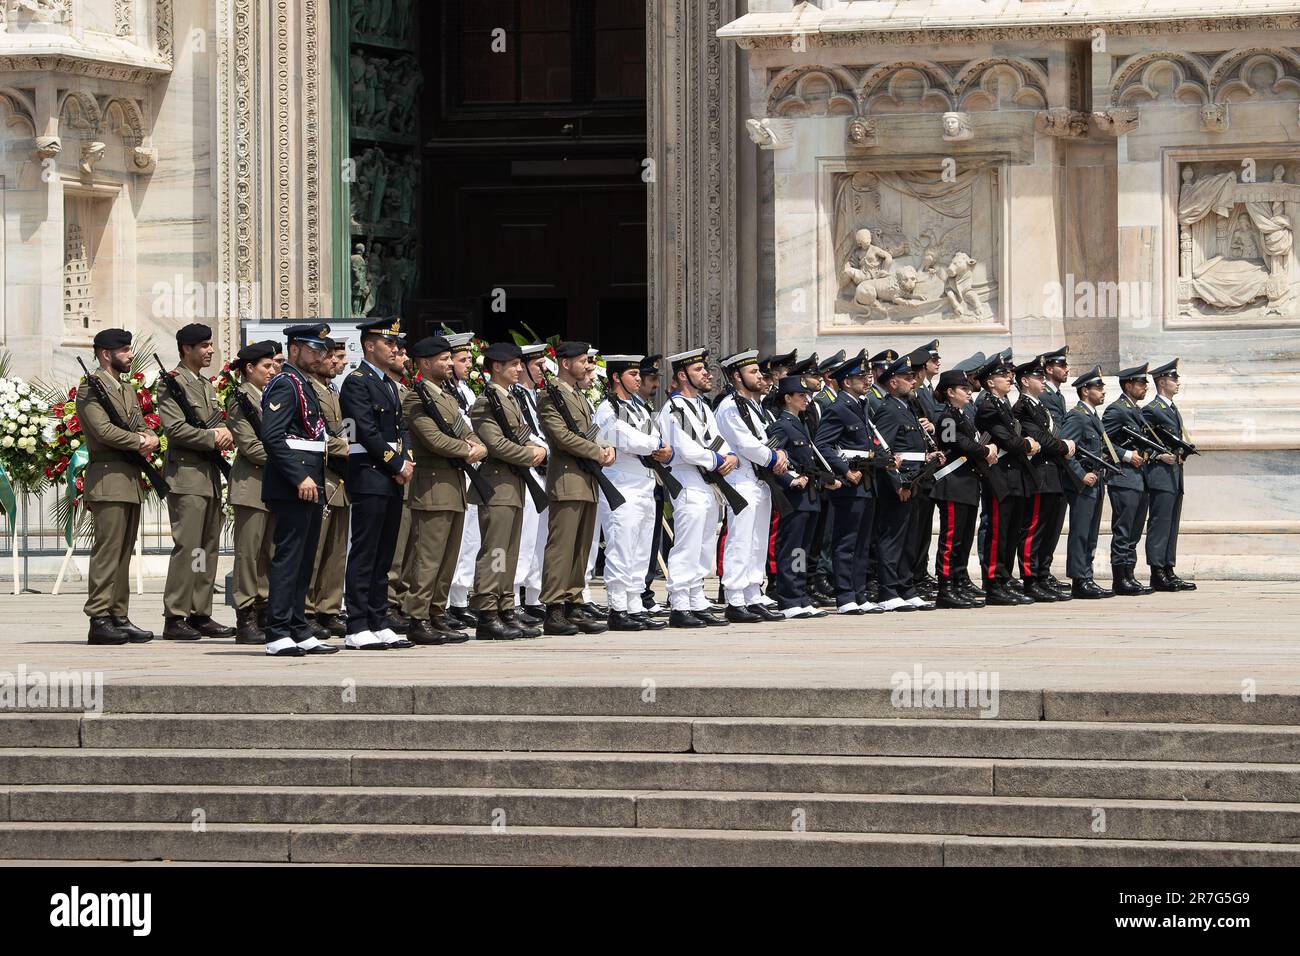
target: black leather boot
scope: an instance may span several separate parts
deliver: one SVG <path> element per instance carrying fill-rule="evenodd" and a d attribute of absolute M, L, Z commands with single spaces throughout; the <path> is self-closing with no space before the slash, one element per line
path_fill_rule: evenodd
<path fill-rule="evenodd" d="M 592 616 L 586 609 L 584 605 L 575 603 L 571 604 L 565 603 L 564 608 L 565 617 L 582 633 L 587 634 L 603 633 L 609 629 L 605 621 Z"/>
<path fill-rule="evenodd" d="M 1087 600 L 1094 600 L 1112 596 L 1110 592 L 1100 588 L 1091 578 L 1081 578 L 1073 580 L 1071 591 L 1072 597 Z"/>
<path fill-rule="evenodd" d="M 166 617 L 163 635 L 163 640 L 191 641 L 200 639 L 202 635 L 183 617 Z"/>
<path fill-rule="evenodd" d="M 766 618 L 741 605 L 728 605 L 724 613 L 726 620 L 732 623 L 744 624 L 751 623 L 757 623 L 766 620 Z"/>
<path fill-rule="evenodd" d="M 266 636 L 262 628 L 258 626 L 256 609 L 255 605 L 236 610 L 236 629 L 235 640 L 236 644 L 251 645 L 261 645 L 266 643 Z"/>
<path fill-rule="evenodd" d="M 1169 578 L 1166 570 L 1162 567 L 1151 567 L 1151 587 L 1153 591 L 1168 592 L 1173 592 L 1179 590 Z"/>
<path fill-rule="evenodd" d="M 1139 588 L 1141 594 L 1145 595 L 1153 593 L 1153 588 L 1138 581 L 1135 576 L 1135 566 L 1128 566 L 1126 569 L 1126 578 L 1130 584 Z"/>
<path fill-rule="evenodd" d="M 94 645 L 114 646 L 128 643 L 128 635 L 115 625 L 112 616 L 103 616 L 90 618 L 87 644 Z"/>
<path fill-rule="evenodd" d="M 520 619 L 515 609 L 511 608 L 500 612 L 500 616 L 503 622 L 518 629 L 522 638 L 536 638 L 542 635 L 541 629 Z"/>
<path fill-rule="evenodd" d="M 255 618 L 255 622 L 258 629 L 265 631 L 267 626 L 268 602 L 258 599 L 254 601 Z M 344 629 L 342 633 L 346 633 L 346 625 Z"/>
<path fill-rule="evenodd" d="M 113 625 L 126 634 L 130 643 L 146 643 L 152 641 L 154 637 L 154 632 L 135 626 L 128 617 L 115 615 L 111 617 Z"/>
<path fill-rule="evenodd" d="M 661 630 L 668 628 L 668 622 L 664 620 L 654 618 L 649 614 L 645 612 L 641 612 L 629 615 L 640 622 L 645 630 Z"/>
<path fill-rule="evenodd" d="M 337 637 L 342 637 L 346 635 L 347 631 L 347 624 L 340 614 L 318 614 L 316 617 L 316 623 L 325 629 L 328 634 Z"/>
<path fill-rule="evenodd" d="M 1144 592 L 1140 584 L 1130 577 L 1129 569 L 1123 566 L 1112 566 L 1112 572 L 1113 580 L 1112 587 L 1114 595 L 1127 596 L 1141 596 Z"/>
<path fill-rule="evenodd" d="M 610 610 L 608 620 L 608 628 L 612 631 L 640 631 L 646 629 L 644 622 L 640 619 L 624 611 Z"/>
<path fill-rule="evenodd" d="M 956 581 L 948 576 L 938 580 L 936 606 L 941 608 L 969 609 L 974 607 L 974 603 L 958 586 Z"/>
<path fill-rule="evenodd" d="M 523 635 L 518 629 L 503 622 L 497 612 L 484 609 L 478 612 L 479 620 L 474 637 L 478 640 L 514 640 Z"/>
<path fill-rule="evenodd" d="M 235 628 L 221 625 L 206 615 L 192 615 L 185 620 L 196 631 L 204 637 L 219 638 L 233 637 L 235 633 Z"/>
<path fill-rule="evenodd" d="M 468 641 L 470 636 L 465 632 L 462 626 L 449 620 L 442 611 L 433 608 L 428 625 L 431 631 L 442 635 L 445 643 L 462 643 Z"/>
<path fill-rule="evenodd" d="M 578 627 L 567 617 L 564 605 L 557 603 L 549 606 L 547 615 L 543 627 L 544 634 L 556 636 L 572 636 L 579 633 Z"/>
<path fill-rule="evenodd" d="M 1035 602 L 1050 603 L 1058 601 L 1058 593 L 1035 578 L 1026 578 L 1024 588 L 1024 593 L 1033 598 Z"/>
<path fill-rule="evenodd" d="M 1197 590 L 1196 584 L 1182 579 L 1177 576 L 1172 565 L 1166 566 L 1165 570 L 1170 580 L 1175 586 L 1177 590 Z"/>
<path fill-rule="evenodd" d="M 443 633 L 433 630 L 428 623 L 417 618 L 410 618 L 404 637 L 415 645 L 440 645 L 447 642 L 447 638 Z"/>
<path fill-rule="evenodd" d="M 689 611 L 685 611 L 671 610 L 669 618 L 669 626 L 675 628 L 698 628 L 707 626 L 704 621 L 697 618 L 693 612 Z"/>

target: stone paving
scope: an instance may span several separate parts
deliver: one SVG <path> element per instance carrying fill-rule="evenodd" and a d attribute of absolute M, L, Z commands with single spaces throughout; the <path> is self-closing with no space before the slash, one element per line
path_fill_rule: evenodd
<path fill-rule="evenodd" d="M 348 651 L 327 657 L 276 660 L 227 640 L 100 647 L 86 645 L 81 594 L 0 596 L 0 672 L 78 670 L 102 671 L 106 682 L 319 684 L 340 682 L 576 685 L 638 685 L 650 679 L 660 686 L 885 687 L 896 671 L 995 671 L 1003 689 L 1179 691 L 1239 693 L 1247 680 L 1257 694 L 1300 694 L 1300 582 L 1204 582 L 1198 591 L 1043 606 L 849 617 L 699 630 L 672 630 L 458 645 L 372 653 Z M 161 596 L 156 585 L 132 602 L 135 623 L 161 631 Z M 232 624 L 233 612 L 217 603 L 216 618 Z"/>

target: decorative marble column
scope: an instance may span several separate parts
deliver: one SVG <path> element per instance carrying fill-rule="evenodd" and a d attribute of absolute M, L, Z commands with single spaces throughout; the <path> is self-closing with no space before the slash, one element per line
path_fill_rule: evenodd
<path fill-rule="evenodd" d="M 738 346 L 737 209 L 736 50 L 716 37 L 716 28 L 733 20 L 744 0 L 647 0 L 647 138 L 654 174 L 648 185 L 648 271 L 649 351 L 667 354 L 703 344 L 718 354 Z"/>

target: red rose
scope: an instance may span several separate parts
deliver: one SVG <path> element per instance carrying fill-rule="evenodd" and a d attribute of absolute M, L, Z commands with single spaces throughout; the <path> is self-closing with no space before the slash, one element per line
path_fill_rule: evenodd
<path fill-rule="evenodd" d="M 44 470 L 44 474 L 47 480 L 53 478 L 54 473 L 52 469 L 47 465 Z"/>
<path fill-rule="evenodd" d="M 69 434 L 77 434 L 81 429 L 78 417 L 75 415 L 68 418 L 67 430 Z"/>
<path fill-rule="evenodd" d="M 78 475 L 75 480 L 75 487 L 78 493 L 84 492 L 84 475 Z"/>
<path fill-rule="evenodd" d="M 142 372 L 133 373 L 132 378 L 137 381 L 143 382 L 145 377 Z"/>
<path fill-rule="evenodd" d="M 147 390 L 143 390 L 137 393 L 139 406 L 143 412 L 148 413 L 153 410 L 153 402 L 151 394 Z"/>
<path fill-rule="evenodd" d="M 146 414 L 144 417 L 144 421 L 149 428 L 156 431 L 161 427 L 161 421 L 159 416 L 155 414 Z"/>

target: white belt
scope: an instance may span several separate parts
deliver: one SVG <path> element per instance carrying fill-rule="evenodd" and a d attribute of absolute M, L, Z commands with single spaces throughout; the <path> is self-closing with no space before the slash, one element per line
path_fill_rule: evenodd
<path fill-rule="evenodd" d="M 357 443 L 351 443 L 349 446 L 349 454 L 367 454 L 368 450 L 361 444 Z M 398 449 L 398 443 L 394 442 L 387 442 L 388 446 L 395 451 Z"/>
<path fill-rule="evenodd" d="M 895 455 L 903 461 L 918 462 L 924 462 L 926 459 L 926 453 L 922 452 L 902 452 Z"/>
<path fill-rule="evenodd" d="M 286 443 L 289 448 L 296 450 L 303 451 L 324 453 L 326 450 L 326 442 L 323 440 L 311 440 L 291 437 L 286 439 Z"/>

